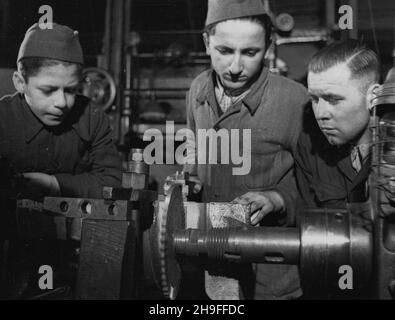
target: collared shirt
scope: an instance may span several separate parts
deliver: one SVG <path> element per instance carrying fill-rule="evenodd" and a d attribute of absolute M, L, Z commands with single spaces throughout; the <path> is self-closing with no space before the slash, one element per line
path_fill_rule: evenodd
<path fill-rule="evenodd" d="M 82 96 L 77 96 L 75 104 L 63 123 L 56 127 L 46 127 L 33 113 L 23 97 L 19 93 L 12 96 L 5 96 L 0 101 L 0 157 L 6 158 L 15 168 L 19 173 L 30 172 L 39 172 L 54 175 L 59 183 L 62 197 L 79 197 L 102 198 L 102 186 L 119 186 L 121 177 L 121 161 L 112 139 L 112 134 L 107 117 L 101 111 L 91 106 L 88 99 Z"/>
<path fill-rule="evenodd" d="M 224 113 L 231 107 L 236 104 L 240 101 L 245 97 L 246 97 L 250 90 L 251 89 L 248 89 L 239 95 L 237 96 L 231 96 L 226 93 L 225 89 L 222 85 L 218 76 L 216 78 L 215 93 L 218 104 L 223 114 Z"/>
<path fill-rule="evenodd" d="M 368 144 L 360 144 L 356 146 L 353 146 L 351 150 L 351 160 L 353 168 L 358 172 L 361 170 L 363 163 L 368 156 L 370 152 L 371 148 L 371 144 L 367 143 Z"/>

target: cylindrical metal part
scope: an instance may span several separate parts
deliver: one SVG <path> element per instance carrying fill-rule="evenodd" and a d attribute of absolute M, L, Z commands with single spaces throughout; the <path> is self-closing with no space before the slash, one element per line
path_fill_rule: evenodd
<path fill-rule="evenodd" d="M 244 262 L 271 263 L 284 264 L 298 264 L 300 247 L 299 232 L 297 228 L 287 228 L 264 227 L 260 228 L 216 228 L 205 231 L 197 229 L 178 230 L 174 233 L 173 242 L 176 253 L 181 255 L 192 256 L 204 255 L 211 259 Z"/>
<path fill-rule="evenodd" d="M 146 189 L 148 187 L 149 165 L 144 162 L 143 155 L 143 149 L 137 149 L 133 148 L 130 152 L 128 156 L 127 168 L 126 172 L 123 172 L 122 177 L 122 188 L 130 188 L 138 190 Z"/>
<path fill-rule="evenodd" d="M 136 148 L 132 148 L 128 156 L 129 159 L 127 160 L 131 161 L 135 161 L 142 162 L 143 160 L 143 149 Z"/>
<path fill-rule="evenodd" d="M 366 221 L 345 210 L 321 209 L 305 212 L 301 224 L 301 253 L 300 270 L 303 290 L 309 296 L 319 298 L 334 298 L 345 297 L 349 298 L 366 293 L 367 288 L 371 285 L 372 263 L 372 249 L 373 243 L 372 234 L 369 228 L 365 228 Z M 347 271 L 349 272 L 350 280 L 349 286 L 354 290 L 348 290 L 341 283 L 341 276 Z"/>
<path fill-rule="evenodd" d="M 128 172 L 148 175 L 149 173 L 149 165 L 143 162 L 129 161 L 128 166 Z"/>
<path fill-rule="evenodd" d="M 302 286 L 306 296 L 318 298 L 351 298 L 366 294 L 371 287 L 372 261 L 373 255 L 372 251 L 373 241 L 369 220 L 357 214 L 370 209 L 361 205 L 356 208 L 350 208 L 346 210 L 320 209 L 306 211 L 302 217 L 300 229 L 296 228 L 260 227 L 216 228 L 205 231 L 197 229 L 175 230 L 173 234 L 173 245 L 175 254 L 193 257 L 205 257 L 216 260 L 243 262 L 286 264 L 299 265 L 302 282 Z M 342 275 L 345 271 L 349 271 L 352 283 L 353 290 L 347 290 L 340 284 Z"/>

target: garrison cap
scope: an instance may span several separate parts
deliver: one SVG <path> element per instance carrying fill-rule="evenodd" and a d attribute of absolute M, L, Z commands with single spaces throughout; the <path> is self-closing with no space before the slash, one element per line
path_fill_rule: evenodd
<path fill-rule="evenodd" d="M 206 21 L 206 26 L 223 21 L 227 20 L 260 15 L 267 14 L 262 0 L 208 0 L 208 11 Z"/>
<path fill-rule="evenodd" d="M 22 58 L 35 57 L 39 57 L 59 60 L 72 63 L 83 64 L 83 54 L 78 35 L 78 31 L 74 31 L 70 28 L 66 26 L 54 23 L 52 25 L 52 29 L 41 29 L 39 24 L 36 23 L 28 29 L 19 50 L 17 61 L 18 63 Z"/>

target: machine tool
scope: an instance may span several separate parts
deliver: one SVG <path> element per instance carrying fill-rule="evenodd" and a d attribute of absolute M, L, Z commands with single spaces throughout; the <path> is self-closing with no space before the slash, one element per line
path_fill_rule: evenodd
<path fill-rule="evenodd" d="M 298 265 L 305 298 L 344 299 L 370 298 L 375 299 L 395 299 L 395 73 L 393 68 L 372 103 L 371 129 L 373 134 L 372 172 L 369 178 L 370 201 L 365 203 L 353 203 L 343 210 L 325 209 L 301 209 L 298 226 L 289 228 L 269 227 L 251 227 L 249 223 L 249 207 L 230 203 L 201 203 L 188 201 L 188 194 L 193 185 L 189 180 L 187 173 L 177 173 L 166 181 L 163 196 L 147 189 L 149 168 L 143 161 L 143 150 L 133 149 L 130 154 L 126 170 L 123 174 L 121 188 L 103 188 L 103 199 L 45 198 L 43 203 L 37 203 L 30 200 L 17 200 L 17 224 L 20 237 L 27 239 L 60 239 L 80 242 L 74 299 L 140 299 L 149 298 L 147 286 L 154 290 L 153 283 L 160 289 L 161 295 L 155 297 L 181 300 L 180 289 L 183 279 L 183 267 L 186 262 L 207 260 L 213 264 L 227 262 L 239 265 L 254 263 L 287 264 Z M 345 284 L 343 280 L 346 273 L 352 281 Z M 3 269 L 7 259 L 2 259 Z"/>

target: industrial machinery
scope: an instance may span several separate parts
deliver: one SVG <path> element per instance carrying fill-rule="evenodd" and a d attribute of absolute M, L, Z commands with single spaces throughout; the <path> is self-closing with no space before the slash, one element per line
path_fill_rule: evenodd
<path fill-rule="evenodd" d="M 164 194 L 158 196 L 157 192 L 148 190 L 149 166 L 143 162 L 143 150 L 132 149 L 122 180 L 122 188 L 103 188 L 103 199 L 45 198 L 43 203 L 37 203 L 30 200 L 17 200 L 17 224 L 20 237 L 27 239 L 60 239 L 79 242 L 74 299 L 137 299 L 152 298 L 153 283 L 159 288 L 163 297 L 171 299 L 183 299 L 179 294 L 183 278 L 183 267 L 186 262 L 208 260 L 213 264 L 225 262 L 240 265 L 252 263 L 293 264 L 299 267 L 305 298 L 346 299 L 370 298 L 375 299 L 395 299 L 395 158 L 394 154 L 395 126 L 395 75 L 392 69 L 385 82 L 380 88 L 373 102 L 371 127 L 373 134 L 372 172 L 369 178 L 370 201 L 366 203 L 352 203 L 345 210 L 323 209 L 301 209 L 299 226 L 290 228 L 268 227 L 251 227 L 249 223 L 249 207 L 230 203 L 200 203 L 188 201 L 188 195 L 193 185 L 186 173 L 177 173 L 168 179 L 164 187 Z M 347 271 L 351 277 L 351 285 L 342 286 L 342 277 Z"/>
<path fill-rule="evenodd" d="M 166 181 L 163 195 L 147 190 L 149 167 L 144 163 L 142 150 L 131 150 L 127 168 L 122 177 L 122 188 L 103 188 L 103 199 L 46 198 L 41 205 L 28 200 L 19 200 L 17 206 L 18 229 L 25 238 L 53 238 L 80 241 L 75 299 L 148 299 L 146 285 L 155 283 L 165 298 L 180 299 L 179 290 L 183 280 L 183 266 L 186 261 L 208 260 L 214 263 L 228 262 L 240 265 L 250 263 L 293 264 L 299 267 L 305 298 L 348 299 L 368 298 L 377 299 L 395 299 L 395 203 L 394 184 L 395 178 L 394 135 L 395 121 L 395 74 L 391 71 L 373 103 L 372 111 L 373 149 L 372 173 L 369 179 L 371 199 L 368 203 L 352 203 L 345 210 L 322 209 L 301 210 L 299 226 L 291 228 L 267 227 L 252 228 L 248 223 L 249 207 L 230 203 L 201 203 L 186 201 L 192 185 L 186 173 L 177 173 Z M 352 282 L 350 287 L 341 286 L 342 274 L 351 271 Z"/>
<path fill-rule="evenodd" d="M 164 295 L 172 299 L 176 298 L 181 279 L 180 266 L 185 258 L 197 257 L 217 261 L 230 261 L 236 263 L 252 263 L 298 264 L 300 272 L 302 285 L 306 298 L 336 298 L 355 299 L 360 298 L 383 299 L 395 299 L 395 164 L 394 148 L 395 130 L 395 72 L 392 68 L 372 103 L 372 115 L 371 128 L 373 135 L 372 173 L 369 178 L 370 201 L 366 203 L 351 203 L 346 210 L 312 209 L 301 210 L 299 226 L 294 228 L 274 228 L 270 227 L 250 228 L 248 224 L 223 228 L 207 228 L 207 214 L 203 216 L 203 223 L 191 229 L 184 218 L 191 215 L 190 203 L 183 201 L 177 183 L 168 190 L 168 198 L 165 209 L 157 210 L 151 230 L 155 235 L 153 243 L 159 247 L 155 254 L 160 260 L 158 271 L 159 282 Z M 342 274 L 347 271 L 351 272 L 353 282 L 349 288 L 341 284 Z"/>
<path fill-rule="evenodd" d="M 46 197 L 42 203 L 30 200 L 17 200 L 16 218 L 18 243 L 26 243 L 33 247 L 38 245 L 43 247 L 34 249 L 44 255 L 40 258 L 32 257 L 33 261 L 21 261 L 30 264 L 27 269 L 18 265 L 18 261 L 12 258 L 12 252 L 5 252 L 1 269 L 12 279 L 21 278 L 13 269 L 37 274 L 37 270 L 30 270 L 49 260 L 45 251 L 58 240 L 59 244 L 55 250 L 65 246 L 65 243 L 77 243 L 74 254 L 78 256 L 75 267 L 68 269 L 70 281 L 64 285 L 69 287 L 74 291 L 66 298 L 89 299 L 119 299 L 126 298 L 133 299 L 139 296 L 139 285 L 142 272 L 142 255 L 141 246 L 143 230 L 150 226 L 152 219 L 152 203 L 157 200 L 157 193 L 147 189 L 149 173 L 149 167 L 143 162 L 141 149 L 131 151 L 125 172 L 122 175 L 122 188 L 103 187 L 103 199 L 57 198 Z M 0 287 L 3 296 L 15 299 L 21 297 L 20 293 Z M 62 265 L 71 262 L 61 257 L 63 263 L 52 266 L 54 272 L 63 271 Z M 35 295 L 26 297 L 31 299 L 40 298 L 42 293 L 35 292 Z M 5 244 L 13 243 L 15 239 L 6 239 Z M 29 280 L 25 278 L 23 286 L 27 287 Z M 51 298 L 49 293 L 44 298 Z M 12 283 L 15 287 L 18 283 Z"/>

